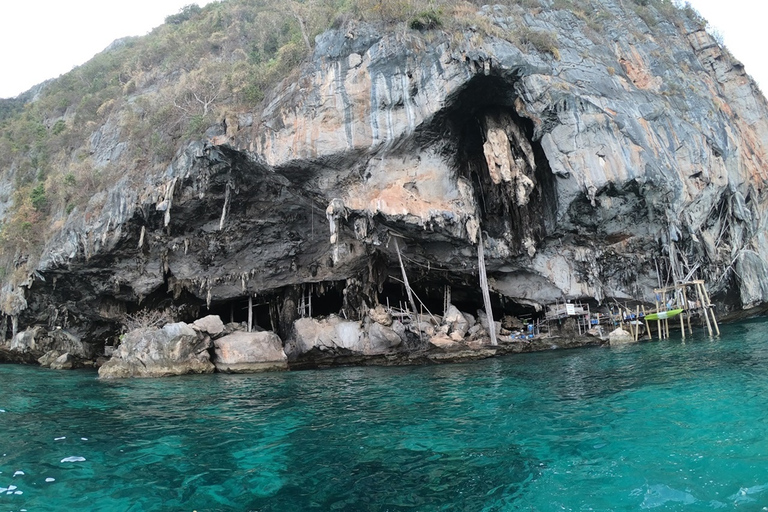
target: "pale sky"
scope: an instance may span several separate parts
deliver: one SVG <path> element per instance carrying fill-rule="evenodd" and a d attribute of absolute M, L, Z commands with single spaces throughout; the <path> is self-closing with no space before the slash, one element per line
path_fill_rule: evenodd
<path fill-rule="evenodd" d="M 162 23 L 167 15 L 177 13 L 181 7 L 190 3 L 207 4 L 209 0 L 49 0 L 8 0 L 3 7 L 0 39 L 0 98 L 13 97 L 50 78 L 54 78 L 85 62 L 116 39 L 127 36 L 143 35 Z M 768 58 L 764 55 L 768 45 L 768 30 L 766 26 L 768 3 L 763 0 L 691 0 L 691 4 L 722 34 L 726 45 L 736 57 L 744 63 L 747 71 L 760 83 L 763 91 L 768 92 Z"/>

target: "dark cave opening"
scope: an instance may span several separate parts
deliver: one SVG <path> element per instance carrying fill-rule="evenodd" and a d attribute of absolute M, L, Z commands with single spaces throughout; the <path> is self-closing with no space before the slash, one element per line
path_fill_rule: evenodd
<path fill-rule="evenodd" d="M 447 116 L 447 123 L 452 133 L 451 137 L 456 141 L 457 163 L 460 173 L 472 183 L 480 210 L 483 229 L 491 236 L 497 238 L 505 237 L 517 242 L 518 249 L 522 249 L 522 235 L 529 234 L 538 242 L 554 229 L 557 211 L 556 178 L 552 172 L 540 141 L 535 139 L 535 129 L 533 121 L 518 114 L 516 103 L 518 99 L 514 86 L 514 78 L 481 75 L 471 80 L 459 94 Z M 489 170 L 484 149 L 491 126 L 502 117 L 515 135 L 510 137 L 508 150 L 512 162 L 527 177 L 516 180 L 532 180 L 532 188 L 524 201 L 514 201 L 521 183 L 504 181 L 495 183 Z"/>
<path fill-rule="evenodd" d="M 300 316 L 309 316 L 316 317 L 327 316 L 333 314 L 340 314 L 344 305 L 344 290 L 346 285 L 345 281 L 335 281 L 315 283 L 308 283 L 303 286 L 303 293 L 298 305 Z M 311 311 L 309 306 L 311 303 Z"/>
<path fill-rule="evenodd" d="M 210 315 L 218 315 L 225 324 L 230 323 L 235 323 L 247 327 L 249 314 L 249 307 L 251 307 L 252 315 L 252 329 L 258 330 L 272 331 L 274 326 L 272 306 L 276 303 L 276 297 L 273 295 L 262 296 L 258 295 L 251 299 L 250 304 L 247 296 L 234 298 L 230 300 L 213 303 L 210 308 L 205 309 L 201 316 Z"/>
<path fill-rule="evenodd" d="M 426 282 L 417 278 L 412 285 L 415 300 L 418 308 L 424 307 L 424 315 L 428 311 L 434 315 L 442 316 L 444 312 L 444 300 L 447 281 L 432 281 Z M 535 319 L 543 315 L 533 305 L 523 304 L 497 293 L 491 292 L 491 304 L 494 318 L 497 322 L 507 315 L 522 319 Z M 483 310 L 483 298 L 478 282 L 477 286 L 473 286 L 469 283 L 464 282 L 458 285 L 450 285 L 451 303 L 461 311 L 477 317 L 478 310 Z M 378 296 L 379 303 L 397 309 L 411 308 L 405 287 L 399 278 L 390 278 L 384 284 Z"/>

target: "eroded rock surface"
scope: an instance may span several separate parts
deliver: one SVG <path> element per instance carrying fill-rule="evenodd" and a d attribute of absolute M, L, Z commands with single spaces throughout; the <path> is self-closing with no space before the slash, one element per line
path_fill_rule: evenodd
<path fill-rule="evenodd" d="M 127 333 L 110 360 L 99 368 L 99 378 L 160 377 L 196 373 L 211 373 L 215 370 L 208 351 L 211 346 L 210 338 L 197 332 L 184 322 L 165 325 L 162 329 L 143 328 Z"/>
<path fill-rule="evenodd" d="M 257 372 L 287 369 L 287 357 L 283 349 L 282 341 L 274 332 L 236 332 L 214 340 L 215 356 L 213 361 L 218 371 L 236 373 Z"/>

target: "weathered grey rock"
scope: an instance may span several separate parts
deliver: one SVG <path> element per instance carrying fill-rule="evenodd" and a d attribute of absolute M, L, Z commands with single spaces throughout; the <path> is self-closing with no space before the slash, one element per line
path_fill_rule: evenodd
<path fill-rule="evenodd" d="M 22 353 L 30 352 L 35 353 L 43 353 L 49 349 L 47 346 L 40 343 L 38 339 L 40 335 L 44 330 L 42 327 L 36 326 L 17 333 L 16 335 L 12 340 L 10 346 L 10 350 Z"/>
<path fill-rule="evenodd" d="M 282 341 L 274 332 L 236 332 L 214 340 L 215 352 L 213 362 L 218 371 L 233 373 L 246 373 L 287 369 L 287 357 L 283 349 Z"/>
<path fill-rule="evenodd" d="M 453 339 L 460 341 L 468 331 L 470 324 L 465 315 L 454 306 L 450 304 L 443 317 L 443 321 L 450 326 L 449 335 L 451 335 Z M 457 337 L 453 337 L 454 332 Z"/>
<path fill-rule="evenodd" d="M 481 310 L 478 310 L 478 324 L 482 326 L 486 331 L 489 331 L 488 322 L 488 318 L 485 312 Z M 501 321 L 494 321 L 497 336 L 501 331 Z"/>
<path fill-rule="evenodd" d="M 63 354 L 57 350 L 51 350 L 47 352 L 37 360 L 41 367 L 50 367 L 53 362 Z"/>
<path fill-rule="evenodd" d="M 314 349 L 322 351 L 337 351 L 341 350 L 361 353 L 365 353 L 365 338 L 359 322 L 345 321 L 337 316 L 333 315 L 325 319 L 321 320 L 310 318 L 302 318 L 295 321 L 294 326 L 294 338 L 286 347 L 290 357 L 298 356 Z"/>
<path fill-rule="evenodd" d="M 50 363 L 50 368 L 56 370 L 66 370 L 75 368 L 76 364 L 76 358 L 72 355 L 68 353 L 64 353 Z"/>
<path fill-rule="evenodd" d="M 96 345 L 92 343 L 86 343 L 78 336 L 67 330 L 58 328 L 47 332 L 48 339 L 49 337 L 48 346 L 62 353 L 68 353 L 77 358 L 88 359 L 94 358 L 97 352 Z"/>
<path fill-rule="evenodd" d="M 210 338 L 196 331 L 184 322 L 165 325 L 162 329 L 140 329 L 127 333 L 111 359 L 99 368 L 99 378 L 160 377 L 196 373 L 212 373 L 215 367 L 210 361 L 208 350 L 211 346 Z"/>
<path fill-rule="evenodd" d="M 397 332 L 392 328 L 379 323 L 372 323 L 368 330 L 369 347 L 366 353 L 371 354 L 381 354 L 389 352 L 401 345 L 403 340 Z"/>
<path fill-rule="evenodd" d="M 209 315 L 207 316 L 196 320 L 192 323 L 192 327 L 196 330 L 214 336 L 224 333 L 225 327 L 221 319 L 218 315 Z"/>
<path fill-rule="evenodd" d="M 49 331 L 39 325 L 16 334 L 10 344 L 10 350 L 19 353 L 28 353 L 38 358 L 44 357 L 48 352 L 55 352 L 59 354 L 69 353 L 78 358 L 89 359 L 96 355 L 96 348 L 94 344 L 83 343 L 79 337 L 68 331 L 59 328 Z M 46 357 L 46 363 L 50 363 Z"/>
<path fill-rule="evenodd" d="M 388 310 L 384 306 L 379 304 L 374 308 L 369 310 L 368 313 L 369 317 L 375 322 L 387 327 L 391 326 L 393 321 L 392 317 Z"/>
<path fill-rule="evenodd" d="M 620 328 L 618 328 L 608 334 L 610 346 L 629 344 L 635 342 L 634 337 L 628 332 Z"/>
<path fill-rule="evenodd" d="M 443 334 L 437 334 L 429 339 L 429 343 L 432 347 L 444 350 L 449 350 L 458 349 L 461 345 L 460 343 L 453 339 Z"/>

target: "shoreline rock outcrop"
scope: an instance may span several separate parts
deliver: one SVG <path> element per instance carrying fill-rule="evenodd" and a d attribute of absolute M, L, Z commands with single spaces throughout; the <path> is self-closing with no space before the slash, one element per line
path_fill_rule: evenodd
<path fill-rule="evenodd" d="M 166 325 L 160 329 L 144 328 L 127 333 L 109 361 L 102 365 L 98 370 L 100 378 L 158 377 L 196 373 L 212 373 L 215 368 L 210 359 L 211 340 L 185 323 L 180 322 Z"/>
<path fill-rule="evenodd" d="M 283 349 L 282 341 L 274 332 L 235 332 L 214 340 L 215 354 L 213 361 L 217 371 L 228 373 L 249 373 L 280 370 L 288 369 L 287 357 Z"/>

